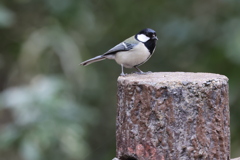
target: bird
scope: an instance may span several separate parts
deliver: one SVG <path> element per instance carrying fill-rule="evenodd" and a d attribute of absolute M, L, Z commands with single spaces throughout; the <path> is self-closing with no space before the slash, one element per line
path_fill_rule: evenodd
<path fill-rule="evenodd" d="M 124 67 L 127 68 L 135 68 L 140 74 L 145 73 L 138 68 L 138 67 L 146 62 L 153 54 L 155 50 L 157 41 L 158 40 L 156 32 L 152 29 L 148 28 L 145 28 L 136 34 L 118 44 L 103 54 L 87 60 L 79 64 L 85 66 L 86 66 L 92 63 L 100 61 L 107 59 L 114 59 L 120 66 L 121 64 L 121 76 L 124 76 Z"/>

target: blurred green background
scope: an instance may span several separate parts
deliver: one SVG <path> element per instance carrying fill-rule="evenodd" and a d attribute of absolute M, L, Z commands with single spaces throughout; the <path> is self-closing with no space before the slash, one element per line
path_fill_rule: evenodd
<path fill-rule="evenodd" d="M 108 60 L 85 67 L 78 65 L 82 61 L 105 52 L 113 46 L 142 29 L 148 27 L 154 29 L 157 33 L 159 38 L 157 48 L 152 58 L 140 68 L 144 71 L 160 72 L 164 71 L 209 72 L 223 74 L 229 78 L 230 92 L 231 126 L 231 145 L 232 157 L 240 157 L 240 38 L 240 0 L 204 0 L 200 1 L 184 0 L 165 0 L 157 1 L 135 0 L 107 0 L 103 1 L 87 0 L 1 0 L 0 5 L 0 160 L 9 160 L 111 160 L 115 155 L 115 122 L 117 97 L 116 92 L 116 81 L 120 73 L 120 66 L 113 61 Z M 136 70 L 127 69 L 127 74 Z"/>

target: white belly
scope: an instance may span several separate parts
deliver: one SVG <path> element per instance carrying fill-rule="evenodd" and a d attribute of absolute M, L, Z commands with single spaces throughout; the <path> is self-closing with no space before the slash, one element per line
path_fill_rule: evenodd
<path fill-rule="evenodd" d="M 116 62 L 121 65 L 122 65 L 127 68 L 131 68 L 135 66 L 145 62 L 149 57 L 150 56 L 150 52 L 148 50 L 144 45 L 143 43 L 140 43 L 133 49 L 129 51 L 125 51 L 116 53 L 115 58 Z"/>

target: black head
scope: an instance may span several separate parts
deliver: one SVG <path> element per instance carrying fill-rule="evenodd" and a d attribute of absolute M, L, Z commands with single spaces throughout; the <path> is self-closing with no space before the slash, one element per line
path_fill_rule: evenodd
<path fill-rule="evenodd" d="M 144 43 L 144 44 L 148 49 L 151 54 L 154 52 L 156 46 L 156 42 L 158 39 L 155 31 L 149 28 L 148 28 L 141 30 L 137 35 L 136 33 L 135 38 L 139 41 L 143 43 Z"/>
<path fill-rule="evenodd" d="M 147 28 L 142 30 L 137 34 L 136 35 L 136 39 L 144 43 L 150 40 L 153 41 L 159 40 L 158 39 L 155 31 L 149 28 Z"/>

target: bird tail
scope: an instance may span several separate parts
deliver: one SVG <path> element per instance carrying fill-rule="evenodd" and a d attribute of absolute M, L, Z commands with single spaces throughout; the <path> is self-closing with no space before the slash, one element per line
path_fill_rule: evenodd
<path fill-rule="evenodd" d="M 103 55 L 98 55 L 100 56 L 97 56 L 88 60 L 85 61 L 79 64 L 85 66 L 95 62 L 100 61 L 105 59 L 107 58 L 103 57 Z"/>

